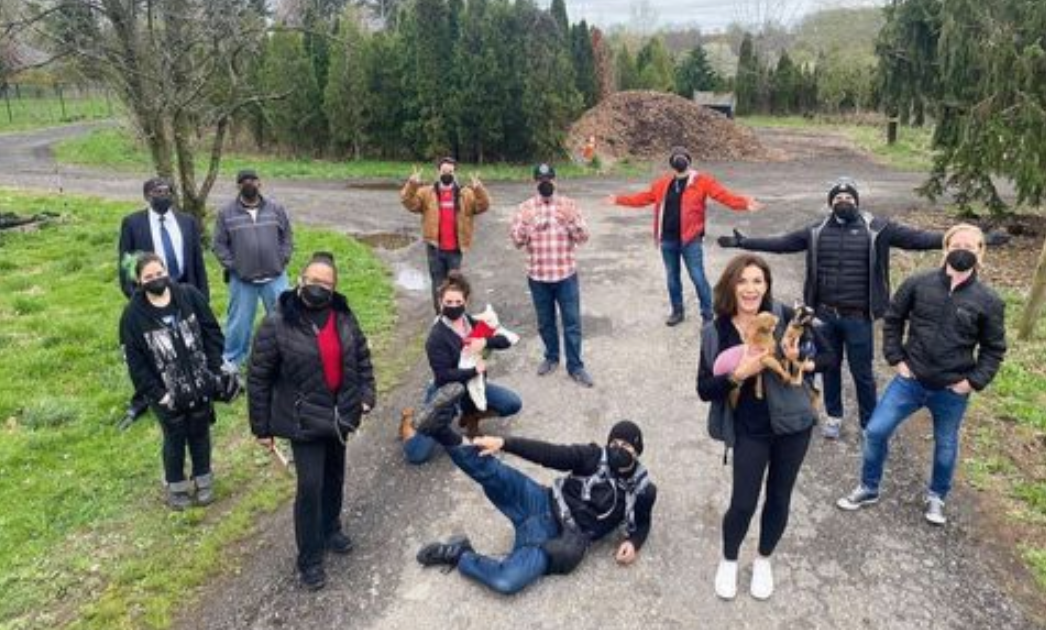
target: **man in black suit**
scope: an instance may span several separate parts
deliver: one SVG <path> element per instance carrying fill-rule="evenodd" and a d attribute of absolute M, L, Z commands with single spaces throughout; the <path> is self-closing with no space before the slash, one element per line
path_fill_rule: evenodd
<path fill-rule="evenodd" d="M 201 233 L 197 221 L 190 215 L 175 211 L 173 207 L 173 186 L 169 180 L 160 177 L 147 180 L 143 186 L 143 193 L 149 207 L 125 216 L 122 222 L 118 249 L 119 259 L 119 285 L 125 296 L 130 297 L 136 289 L 133 271 L 133 261 L 139 252 L 152 252 L 163 258 L 172 281 L 192 285 L 209 299 L 209 288 L 203 256 Z M 128 426 L 148 409 L 148 405 L 136 392 L 129 405 L 121 427 Z"/>

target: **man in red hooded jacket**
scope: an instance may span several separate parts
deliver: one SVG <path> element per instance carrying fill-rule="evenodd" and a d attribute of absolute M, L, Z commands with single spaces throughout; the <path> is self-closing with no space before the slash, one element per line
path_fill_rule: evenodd
<path fill-rule="evenodd" d="M 673 327 L 685 320 L 685 315 L 681 277 L 681 260 L 685 262 L 687 270 L 698 294 L 702 318 L 706 322 L 712 319 L 712 291 L 704 271 L 703 260 L 703 239 L 705 232 L 706 201 L 709 197 L 736 211 L 758 211 L 764 206 L 752 198 L 737 195 L 724 187 L 711 175 L 692 169 L 692 157 L 684 147 L 673 147 L 668 161 L 674 171 L 654 181 L 648 190 L 630 195 L 612 195 L 607 199 L 610 204 L 639 208 L 654 205 L 654 238 L 660 247 L 667 277 L 667 285 L 672 311 L 665 324 Z"/>

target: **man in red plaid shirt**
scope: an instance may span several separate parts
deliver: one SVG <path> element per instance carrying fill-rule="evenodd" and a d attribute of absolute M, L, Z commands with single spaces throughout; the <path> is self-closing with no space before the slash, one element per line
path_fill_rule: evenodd
<path fill-rule="evenodd" d="M 520 205 L 512 225 L 511 236 L 517 248 L 525 249 L 528 255 L 528 282 L 538 321 L 539 331 L 545 346 L 544 359 L 536 371 L 541 377 L 558 369 L 560 352 L 559 334 L 556 317 L 557 304 L 562 321 L 567 370 L 572 380 L 585 387 L 593 387 L 593 382 L 581 359 L 581 342 L 582 336 L 579 285 L 576 268 L 575 247 L 588 239 L 588 232 L 583 219 L 574 201 L 556 193 L 555 174 L 553 167 L 543 163 L 534 168 L 534 178 L 537 183 L 537 194 Z"/>

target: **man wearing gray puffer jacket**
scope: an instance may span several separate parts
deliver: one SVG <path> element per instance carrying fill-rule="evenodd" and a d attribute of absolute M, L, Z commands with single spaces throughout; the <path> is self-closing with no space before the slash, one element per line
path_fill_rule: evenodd
<path fill-rule="evenodd" d="M 279 203 L 260 194 L 260 183 L 257 173 L 251 169 L 238 172 L 237 180 L 241 194 L 219 211 L 214 232 L 213 251 L 223 267 L 229 286 L 225 347 L 223 353 L 225 371 L 237 372 L 248 353 L 258 301 L 262 301 L 267 314 L 272 313 L 278 297 L 288 286 L 286 271 L 293 249 L 293 236 L 286 209 Z"/>

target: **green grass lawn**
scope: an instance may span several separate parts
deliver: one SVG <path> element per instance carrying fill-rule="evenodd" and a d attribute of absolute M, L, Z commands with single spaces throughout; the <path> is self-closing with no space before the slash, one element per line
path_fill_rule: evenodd
<path fill-rule="evenodd" d="M 54 96 L 43 98 L 11 98 L 6 101 L 0 97 L 0 133 L 11 132 L 54 126 L 89 120 L 98 120 L 110 118 L 119 110 L 119 103 L 114 99 L 108 101 L 102 96 L 75 97 L 75 93 L 70 93 L 70 96 L 64 99 L 64 111 L 60 100 Z"/>
<path fill-rule="evenodd" d="M 165 627 L 196 585 L 229 567 L 224 550 L 232 542 L 249 534 L 258 514 L 275 509 L 291 492 L 292 484 L 255 445 L 248 431 L 243 398 L 233 405 L 219 405 L 219 419 L 214 428 L 214 461 L 218 502 L 207 508 L 172 514 L 162 504 L 159 431 L 150 413 L 123 434 L 113 429 L 132 391 L 117 341 L 117 326 L 125 301 L 116 283 L 116 241 L 121 217 L 135 206 L 85 197 L 58 197 L 0 189 L 0 210 L 31 214 L 47 210 L 60 213 L 61 218 L 33 233 L 0 233 L 0 484 L 0 628 L 71 626 L 81 628 Z M 296 270 L 310 251 L 333 250 L 339 261 L 342 285 L 380 357 L 394 322 L 393 290 L 387 270 L 366 247 L 339 234 L 299 226 L 296 235 L 297 253 L 292 268 Z M 223 321 L 227 295 L 215 261 L 209 259 L 214 310 Z M 379 372 L 379 383 L 388 386 L 389 374 Z"/>
<path fill-rule="evenodd" d="M 931 147 L 932 127 L 915 128 L 901 126 L 898 130 L 898 139 L 895 145 L 887 145 L 885 123 L 881 125 L 860 124 L 836 122 L 829 119 L 810 119 L 799 116 L 748 116 L 737 119 L 742 123 L 754 127 L 777 127 L 795 129 L 822 130 L 841 134 L 849 139 L 859 148 L 871 154 L 878 160 L 889 166 L 902 170 L 920 172 L 929 171 L 932 164 L 932 152 Z"/>
<path fill-rule="evenodd" d="M 227 152 L 221 162 L 221 173 L 223 178 L 232 178 L 239 169 L 255 167 L 263 178 L 336 180 L 351 179 L 390 179 L 399 182 L 405 180 L 415 166 L 423 168 L 426 177 L 435 177 L 435 168 L 431 163 L 366 160 L 333 161 L 302 158 L 297 159 Z M 84 136 L 63 141 L 54 147 L 56 159 L 61 163 L 128 170 L 147 170 L 151 169 L 148 154 L 126 129 L 113 128 L 98 130 Z M 484 181 L 530 181 L 533 165 L 493 163 L 484 165 L 461 164 L 458 169 L 463 181 L 468 181 L 469 175 L 478 174 Z M 563 179 L 600 174 L 595 170 L 564 161 L 556 164 L 557 174 Z M 648 165 L 623 161 L 615 164 L 612 170 L 614 174 L 647 174 Z M 206 165 L 202 158 L 198 163 L 198 172 L 205 172 Z"/>

